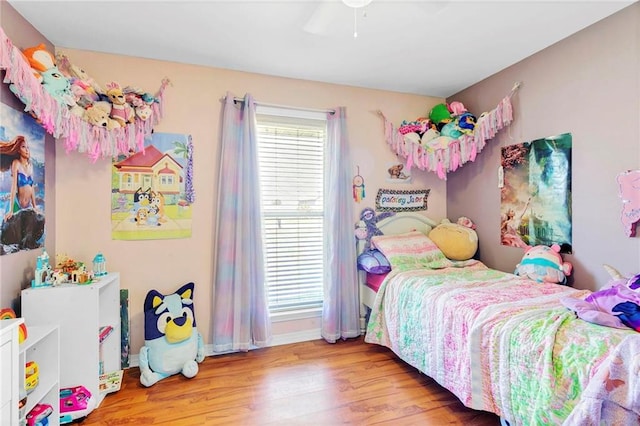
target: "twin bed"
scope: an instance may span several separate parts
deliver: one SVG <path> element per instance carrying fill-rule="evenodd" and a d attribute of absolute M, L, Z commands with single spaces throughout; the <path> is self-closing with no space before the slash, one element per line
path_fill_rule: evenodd
<path fill-rule="evenodd" d="M 582 320 L 559 302 L 562 297 L 582 298 L 590 292 L 555 284 L 540 283 L 488 268 L 477 260 L 457 262 L 441 258 L 434 244 L 423 245 L 425 236 L 436 224 L 424 215 L 403 212 L 377 223 L 384 236 L 377 244 L 391 244 L 393 255 L 390 259 L 392 270 L 384 278 L 359 272 L 363 318 L 367 313 L 365 342 L 387 346 L 401 359 L 435 380 L 454 394 L 468 407 L 495 413 L 511 425 L 640 425 L 640 335 L 637 331 L 605 327 Z M 377 292 L 366 283 L 378 280 Z"/>

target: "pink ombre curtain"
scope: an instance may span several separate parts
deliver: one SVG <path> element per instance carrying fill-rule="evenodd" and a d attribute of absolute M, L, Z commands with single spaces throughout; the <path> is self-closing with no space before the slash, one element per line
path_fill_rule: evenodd
<path fill-rule="evenodd" d="M 253 347 L 267 346 L 271 338 L 271 329 L 266 296 L 262 238 L 257 149 L 257 133 L 255 113 L 255 103 L 251 95 L 247 94 L 242 102 L 234 102 L 234 96 L 227 92 L 222 115 L 221 148 L 216 235 L 216 269 L 213 300 L 213 348 L 214 352 L 246 351 Z"/>
<path fill-rule="evenodd" d="M 352 190 L 350 173 L 351 165 L 346 124 L 346 111 L 344 107 L 338 107 L 333 114 L 328 114 L 328 141 L 326 161 L 325 186 L 325 228 L 326 232 L 325 247 L 326 254 L 324 292 L 321 335 L 328 343 L 334 343 L 339 339 L 354 338 L 360 336 L 359 319 L 359 296 L 357 279 L 355 242 L 354 238 Z"/>

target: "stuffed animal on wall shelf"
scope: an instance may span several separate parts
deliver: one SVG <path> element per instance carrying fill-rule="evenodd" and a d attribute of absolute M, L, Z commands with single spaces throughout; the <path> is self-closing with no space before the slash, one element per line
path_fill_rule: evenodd
<path fill-rule="evenodd" d="M 145 345 L 141 348 L 139 356 L 140 378 L 141 384 L 148 387 L 171 375 L 181 373 L 188 378 L 192 378 L 197 374 L 199 369 L 197 363 L 204 361 L 204 346 L 201 334 L 197 331 L 193 304 L 194 283 L 188 283 L 179 288 L 174 294 L 164 295 L 155 290 L 151 290 L 147 293 L 144 304 L 145 336 Z"/>
<path fill-rule="evenodd" d="M 111 118 L 117 121 L 120 125 L 122 127 L 129 123 L 133 123 L 135 119 L 135 113 L 132 107 L 126 100 L 123 91 L 118 83 L 114 82 L 107 84 L 107 90 L 106 94 L 112 105 L 110 114 Z"/>

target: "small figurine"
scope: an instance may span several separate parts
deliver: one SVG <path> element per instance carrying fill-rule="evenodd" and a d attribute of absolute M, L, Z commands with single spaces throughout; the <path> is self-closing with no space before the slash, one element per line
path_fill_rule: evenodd
<path fill-rule="evenodd" d="M 35 276 L 30 285 L 35 288 L 40 287 L 48 286 L 52 285 L 50 278 L 51 272 L 51 267 L 49 263 L 49 256 L 44 248 L 43 253 L 37 257 L 36 262 Z"/>

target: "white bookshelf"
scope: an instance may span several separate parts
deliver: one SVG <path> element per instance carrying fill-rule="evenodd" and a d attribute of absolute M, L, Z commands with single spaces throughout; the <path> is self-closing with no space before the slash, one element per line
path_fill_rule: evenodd
<path fill-rule="evenodd" d="M 19 370 L 18 328 L 23 322 L 22 318 L 16 319 L 8 319 L 0 321 L 0 376 L 3 378 L 0 381 L 0 425 L 17 425 L 19 416 L 18 412 L 19 392 L 19 386 L 20 368 Z"/>
<path fill-rule="evenodd" d="M 91 284 L 65 284 L 58 286 L 26 289 L 22 291 L 22 314 L 27 324 L 58 324 L 60 328 L 60 388 L 74 387 L 81 385 L 88 389 L 96 399 L 97 408 L 106 394 L 99 391 L 99 374 L 121 370 L 120 278 L 118 273 L 110 273 Z M 114 329 L 103 342 L 99 342 L 99 331 L 102 326 L 110 326 Z"/>
<path fill-rule="evenodd" d="M 24 388 L 25 366 L 28 361 L 35 361 L 38 365 L 39 374 L 38 384 L 27 396 L 27 401 L 24 412 L 20 417 L 22 425 L 27 414 L 38 404 L 49 404 L 54 411 L 48 418 L 48 424 L 52 426 L 59 426 L 59 326 L 50 324 L 37 326 L 27 326 L 27 339 L 19 347 L 19 361 L 20 387 Z"/>

